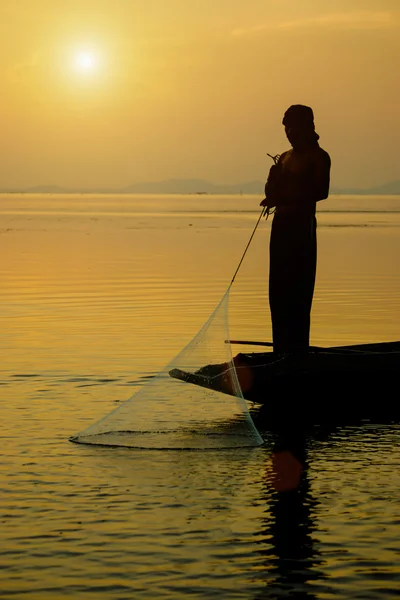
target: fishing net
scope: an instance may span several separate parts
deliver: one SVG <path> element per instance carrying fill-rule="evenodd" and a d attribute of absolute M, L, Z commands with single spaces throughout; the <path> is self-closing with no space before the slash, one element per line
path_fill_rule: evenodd
<path fill-rule="evenodd" d="M 77 443 L 136 448 L 205 450 L 204 449 L 249 447 L 262 445 L 263 441 L 252 420 L 239 383 L 229 341 L 229 293 L 264 212 L 263 208 L 227 290 L 215 310 L 199 332 L 185 348 L 160 372 L 123 404 L 105 417 L 69 440 Z"/>
<path fill-rule="evenodd" d="M 228 311 L 230 285 L 220 303 L 200 331 L 184 349 L 161 371 L 122 405 L 105 417 L 70 440 L 78 443 L 158 449 L 208 449 L 258 446 L 263 442 L 251 418 L 239 384 L 229 344 Z M 208 365 L 221 365 L 224 375 L 224 392 L 202 386 L 200 377 L 195 374 Z M 192 375 L 200 383 L 194 384 L 191 380 Z"/>

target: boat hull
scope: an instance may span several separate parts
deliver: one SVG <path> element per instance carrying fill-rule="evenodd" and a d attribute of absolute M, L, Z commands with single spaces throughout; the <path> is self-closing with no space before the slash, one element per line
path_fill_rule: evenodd
<path fill-rule="evenodd" d="M 400 417 L 400 404 L 398 400 L 398 388 L 400 369 L 400 342 L 385 343 L 323 348 L 298 356 L 277 357 L 273 352 L 240 353 L 234 357 L 234 365 L 243 396 L 247 400 L 263 407 L 261 412 L 273 420 L 288 419 L 320 422 L 332 422 L 341 418 L 392 419 L 397 421 Z M 193 374 L 175 369 L 170 375 L 186 382 L 234 395 L 231 384 L 231 377 L 226 376 L 231 365 L 224 363 L 216 365 L 206 365 Z"/>

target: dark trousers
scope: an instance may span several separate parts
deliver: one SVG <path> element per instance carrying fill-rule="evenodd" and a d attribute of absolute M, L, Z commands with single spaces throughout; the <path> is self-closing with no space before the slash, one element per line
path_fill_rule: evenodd
<path fill-rule="evenodd" d="M 297 215 L 289 215 L 275 214 L 271 230 L 270 249 L 269 299 L 272 320 L 274 352 L 282 353 L 307 351 L 309 345 L 310 323 L 310 317 L 315 281 L 317 256 L 316 239 L 316 219 L 314 214 L 305 213 Z"/>

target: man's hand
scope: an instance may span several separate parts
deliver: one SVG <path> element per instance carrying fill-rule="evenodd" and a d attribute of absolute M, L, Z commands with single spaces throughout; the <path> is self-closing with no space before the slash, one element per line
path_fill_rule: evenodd
<path fill-rule="evenodd" d="M 271 208 L 276 205 L 271 201 L 271 200 L 266 197 L 260 202 L 260 206 L 264 206 L 265 208 L 264 213 L 263 211 L 263 216 L 267 216 L 268 215 Z"/>

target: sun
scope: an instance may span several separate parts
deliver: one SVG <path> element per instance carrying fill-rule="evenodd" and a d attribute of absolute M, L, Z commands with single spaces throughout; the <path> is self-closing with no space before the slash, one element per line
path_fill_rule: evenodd
<path fill-rule="evenodd" d="M 76 62 L 77 66 L 83 69 L 88 70 L 93 69 L 95 65 L 95 60 L 93 54 L 91 54 L 87 52 L 83 52 L 78 54 L 76 58 Z"/>
<path fill-rule="evenodd" d="M 72 63 L 72 67 L 76 74 L 82 78 L 92 80 L 95 75 L 99 75 L 103 67 L 99 52 L 89 47 L 85 47 L 76 49 L 71 53 Z"/>
<path fill-rule="evenodd" d="M 109 49 L 104 44 L 87 42 L 77 43 L 73 40 L 60 49 L 59 59 L 56 66 L 61 85 L 65 85 L 70 89 L 72 93 L 80 94 L 81 92 L 87 95 L 98 92 L 100 88 L 105 88 L 109 85 L 110 77 L 110 56 Z"/>
<path fill-rule="evenodd" d="M 93 51 L 80 51 L 75 54 L 74 61 L 75 67 L 78 72 L 83 73 L 92 73 L 98 69 L 98 61 L 97 57 Z"/>

